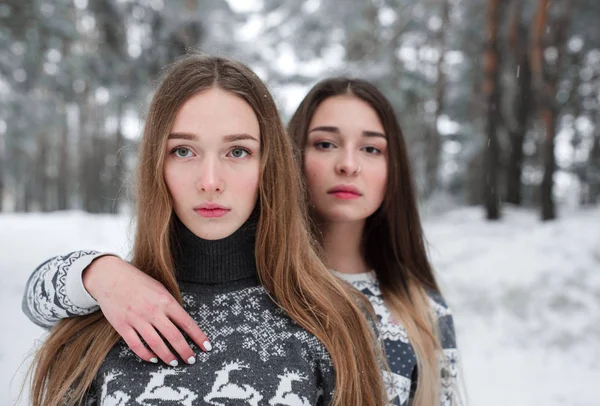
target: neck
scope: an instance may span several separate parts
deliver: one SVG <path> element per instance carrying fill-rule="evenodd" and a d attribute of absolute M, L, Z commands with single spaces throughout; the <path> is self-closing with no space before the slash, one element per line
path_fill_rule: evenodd
<path fill-rule="evenodd" d="M 361 221 L 347 222 L 331 222 L 325 223 L 320 226 L 323 238 L 323 246 L 325 253 L 325 263 L 327 267 L 341 273 L 355 274 L 367 272 L 369 269 L 364 257 L 362 240 L 365 223 L 365 219 Z"/>
<path fill-rule="evenodd" d="M 252 217 L 230 236 L 219 240 L 206 240 L 198 237 L 189 230 L 178 218 L 174 215 L 172 231 L 172 250 L 176 273 L 178 281 L 206 285 L 226 284 L 243 280 L 254 280 L 258 278 L 255 258 L 256 220 Z"/>

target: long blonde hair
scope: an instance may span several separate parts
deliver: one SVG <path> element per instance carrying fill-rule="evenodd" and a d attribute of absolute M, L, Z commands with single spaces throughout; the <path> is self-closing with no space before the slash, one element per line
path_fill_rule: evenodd
<path fill-rule="evenodd" d="M 239 96 L 252 107 L 259 121 L 261 137 L 261 169 L 259 187 L 259 217 L 255 250 L 259 278 L 275 301 L 297 323 L 320 340 L 330 353 L 335 371 L 335 386 L 334 405 L 381 405 L 387 402 L 381 375 L 371 372 L 379 369 L 375 339 L 361 310 L 361 298 L 330 275 L 315 253 L 307 227 L 301 173 L 293 154 L 293 146 L 283 127 L 273 99 L 264 84 L 250 69 L 239 63 L 225 58 L 191 55 L 175 63 L 168 69 L 152 100 L 140 147 L 137 192 L 137 226 L 132 264 L 160 282 L 181 302 L 181 293 L 175 278 L 169 238 L 173 219 L 172 201 L 163 178 L 163 165 L 167 136 L 179 108 L 193 95 L 215 86 Z M 63 320 L 53 330 L 37 354 L 34 362 L 31 402 L 35 406 L 80 404 L 108 352 L 120 338 L 101 313 L 91 315 Z"/>
<path fill-rule="evenodd" d="M 386 191 L 382 207 L 367 219 L 363 235 L 363 247 L 367 264 L 376 272 L 384 300 L 405 328 L 417 356 L 418 382 L 412 406 L 432 406 L 437 404 L 440 387 L 440 371 L 439 358 L 442 354 L 437 323 L 432 314 L 427 291 L 440 292 L 427 256 L 405 141 L 391 104 L 375 86 L 364 80 L 339 77 L 326 79 L 316 84 L 303 100 L 289 122 L 288 131 L 299 149 L 304 151 L 310 122 L 320 104 L 328 98 L 340 95 L 352 95 L 368 103 L 377 114 L 384 128 L 388 144 L 388 171 Z M 313 221 L 313 233 L 317 239 L 319 232 Z"/>

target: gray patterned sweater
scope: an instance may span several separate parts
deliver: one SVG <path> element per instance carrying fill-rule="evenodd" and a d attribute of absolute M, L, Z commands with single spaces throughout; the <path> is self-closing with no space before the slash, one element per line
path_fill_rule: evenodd
<path fill-rule="evenodd" d="M 212 352 L 203 352 L 192 344 L 197 360 L 194 365 L 180 364 L 178 368 L 141 361 L 121 340 L 109 353 L 97 374 L 87 397 L 87 405 L 186 405 L 328 405 L 333 395 L 335 376 L 330 356 L 321 342 L 294 322 L 272 301 L 263 287 L 258 282 L 254 256 L 255 226 L 247 223 L 231 236 L 219 241 L 206 241 L 198 238 L 177 221 L 174 255 L 178 280 L 182 291 L 184 308 L 210 338 L 213 345 Z M 97 310 L 91 297 L 81 291 L 81 272 L 99 253 L 91 251 L 81 251 L 53 259 L 38 267 L 28 282 L 22 308 L 30 319 L 40 325 L 50 327 L 60 318 L 88 314 Z"/>
<path fill-rule="evenodd" d="M 380 333 L 384 343 L 386 356 L 390 371 L 384 372 L 389 399 L 393 405 L 405 406 L 410 404 L 416 387 L 417 373 L 417 362 L 415 352 L 402 325 L 396 321 L 384 302 L 383 298 L 375 272 L 356 274 L 348 274 L 332 271 L 338 277 L 345 280 L 367 296 L 372 305 L 379 320 Z M 438 322 L 441 344 L 443 352 L 440 362 L 441 386 L 439 401 L 439 406 L 459 406 L 462 402 L 460 395 L 458 375 L 458 353 L 456 347 L 454 325 L 451 311 L 441 296 L 435 292 L 430 292 L 430 305 Z"/>

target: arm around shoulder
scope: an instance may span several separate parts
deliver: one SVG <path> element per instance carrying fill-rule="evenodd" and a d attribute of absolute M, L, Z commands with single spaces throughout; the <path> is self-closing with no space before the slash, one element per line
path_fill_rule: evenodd
<path fill-rule="evenodd" d="M 114 254 L 83 250 L 72 252 L 66 255 L 54 257 L 44 262 L 35 269 L 27 282 L 22 302 L 22 308 L 27 317 L 36 324 L 45 328 L 51 328 L 61 319 L 77 316 L 91 314 L 99 309 L 95 300 L 86 290 L 83 284 L 82 273 L 95 260 L 101 257 Z"/>

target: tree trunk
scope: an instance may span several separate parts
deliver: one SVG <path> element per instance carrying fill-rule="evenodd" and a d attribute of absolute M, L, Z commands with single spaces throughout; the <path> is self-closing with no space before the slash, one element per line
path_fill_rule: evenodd
<path fill-rule="evenodd" d="M 14 212 L 24 212 L 25 210 L 24 198 L 25 194 L 25 189 L 27 181 L 26 173 L 22 169 L 23 164 L 23 160 L 27 159 L 24 153 L 13 147 L 13 151 L 9 151 L 16 160 L 17 161 L 13 160 L 13 168 L 15 186 L 14 189 Z"/>
<path fill-rule="evenodd" d="M 424 134 L 425 136 L 425 156 L 426 160 L 425 169 L 425 184 L 424 197 L 426 198 L 432 195 L 438 187 L 438 177 L 440 157 L 441 143 L 440 136 L 436 124 L 438 119 L 434 118 L 432 123 L 427 124 Z"/>
<path fill-rule="evenodd" d="M 571 169 L 572 173 L 576 175 L 579 181 L 579 203 L 581 206 L 589 204 L 589 189 L 587 167 L 577 162 L 577 156 L 582 144 L 583 137 L 577 125 L 572 125 L 572 132 L 571 142 L 572 150 L 572 158 Z M 579 92 L 581 81 L 581 76 L 578 69 L 574 76 L 569 97 L 569 103 L 572 110 L 574 124 L 582 114 L 582 98 Z M 583 52 L 576 52 L 571 55 L 568 65 L 576 67 L 582 66 L 582 62 Z"/>
<path fill-rule="evenodd" d="M 4 209 L 4 193 L 5 188 L 4 179 L 5 173 L 9 171 L 7 171 L 5 165 L 6 165 L 5 160 L 5 147 L 6 149 L 5 140 L 5 134 L 0 132 L 0 214 Z"/>
<path fill-rule="evenodd" d="M 94 136 L 91 141 L 91 149 L 88 154 L 90 163 L 89 174 L 88 192 L 90 197 L 90 212 L 95 213 L 102 213 L 107 211 L 105 198 L 106 186 L 106 168 L 105 164 L 106 160 L 106 141 L 104 137 L 103 121 L 104 117 L 104 110 L 99 106 L 95 106 L 94 111 L 92 127 Z"/>
<path fill-rule="evenodd" d="M 35 194 L 35 199 L 41 211 L 46 213 L 49 209 L 48 202 L 48 193 L 49 179 L 47 174 L 48 172 L 48 152 L 49 146 L 48 139 L 49 135 L 45 133 L 38 134 L 37 145 L 37 150 L 36 167 L 34 184 Z"/>
<path fill-rule="evenodd" d="M 117 117 L 118 123 L 113 144 L 114 148 L 114 168 L 111 181 L 113 190 L 111 194 L 114 200 L 113 201 L 110 212 L 114 214 L 118 213 L 120 198 L 120 193 L 122 188 L 125 175 L 124 160 L 124 141 L 122 123 L 124 112 L 124 103 L 118 100 L 117 111 Z"/>
<path fill-rule="evenodd" d="M 509 38 L 510 45 L 514 52 L 517 68 L 517 90 L 513 106 L 514 124 L 509 126 L 510 151 L 507 170 L 507 179 L 506 201 L 516 205 L 522 205 L 521 182 L 522 172 L 524 160 L 523 145 L 529 124 L 533 108 L 532 85 L 532 75 L 527 48 L 523 45 L 527 42 L 528 32 L 528 26 L 521 17 L 523 5 L 523 0 L 518 0 L 515 10 Z"/>
<path fill-rule="evenodd" d="M 69 209 L 69 185 L 70 181 L 69 164 L 69 136 L 68 116 L 66 106 L 64 106 L 63 113 L 64 119 L 61 127 L 59 143 L 59 157 L 57 183 L 57 210 L 65 210 Z"/>
<path fill-rule="evenodd" d="M 554 146 L 556 130 L 556 112 L 550 108 L 545 108 L 543 112 L 543 119 L 546 131 L 546 135 L 543 149 L 544 173 L 540 189 L 541 195 L 542 220 L 550 220 L 556 218 L 555 204 L 553 197 L 553 178 L 556 168 L 556 164 L 554 152 Z"/>
<path fill-rule="evenodd" d="M 195 19 L 191 21 L 188 21 L 180 33 L 179 41 L 182 47 L 181 51 L 183 55 L 190 49 L 192 49 L 198 45 L 201 34 L 201 30 L 198 24 Z M 198 11 L 199 2 L 196 0 L 185 0 L 184 8 L 187 15 L 192 16 L 197 15 Z"/>
<path fill-rule="evenodd" d="M 74 90 L 70 90 L 69 92 L 65 92 L 61 100 L 60 113 L 63 118 L 61 124 L 58 151 L 58 156 L 57 187 L 56 191 L 57 195 L 57 210 L 67 210 L 71 208 L 71 204 L 70 193 L 76 181 L 72 173 L 75 168 L 71 162 L 70 146 L 70 138 L 72 138 L 72 132 L 70 120 L 70 114 L 73 103 L 76 99 Z M 61 53 L 66 56 L 70 54 L 72 42 L 71 38 L 67 37 L 62 40 L 62 46 Z M 70 21 L 75 21 L 75 11 L 70 8 L 67 16 Z M 73 79 L 72 74 L 69 72 L 69 80 Z"/>
<path fill-rule="evenodd" d="M 500 98 L 499 79 L 500 53 L 498 43 L 498 30 L 501 19 L 502 0 L 489 0 L 488 19 L 488 41 L 484 56 L 484 67 L 485 77 L 483 91 L 486 98 L 486 124 L 487 144 L 485 168 L 485 202 L 487 219 L 496 220 L 500 218 L 500 203 L 498 189 L 498 183 L 500 164 L 500 146 L 497 133 L 499 118 Z"/>
<path fill-rule="evenodd" d="M 442 24 L 436 35 L 436 41 L 438 45 L 440 53 L 437 63 L 437 75 L 436 94 L 435 98 L 436 104 L 436 110 L 430 128 L 425 132 L 426 138 L 425 142 L 426 154 L 426 178 L 425 197 L 430 195 L 438 188 L 438 177 L 440 161 L 441 143 L 440 135 L 438 129 L 438 121 L 444 109 L 444 104 L 446 89 L 446 79 L 444 69 L 444 64 L 446 52 L 446 37 L 449 24 L 449 0 L 442 0 Z"/>
<path fill-rule="evenodd" d="M 25 180 L 23 188 L 22 203 L 22 212 L 30 212 L 33 210 L 35 195 L 35 173 L 28 168 L 28 165 L 25 164 L 26 161 L 22 161 L 20 167 L 21 165 L 21 171 L 25 173 Z M 25 159 L 28 160 L 31 158 L 27 156 Z"/>
<path fill-rule="evenodd" d="M 484 178 L 485 169 L 484 165 L 485 151 L 481 151 L 478 153 L 473 155 L 467 163 L 467 170 L 466 177 L 467 185 L 466 200 L 469 205 L 479 206 L 485 203 Z"/>
<path fill-rule="evenodd" d="M 89 98 L 85 96 L 83 104 L 80 104 L 80 126 L 78 152 L 79 166 L 79 192 L 82 204 L 82 209 L 89 212 L 90 210 L 89 181 L 90 183 L 89 169 L 90 165 L 89 158 L 89 142 L 90 144 L 88 129 L 90 119 L 89 118 L 89 112 L 91 108 L 88 106 L 89 102 Z"/>
<path fill-rule="evenodd" d="M 540 188 L 541 196 L 541 217 L 543 221 L 551 220 L 556 218 L 556 210 L 553 195 L 553 179 L 556 168 L 554 149 L 557 119 L 559 110 L 556 100 L 556 92 L 562 57 L 564 50 L 569 19 L 573 5 L 573 0 L 567 0 L 562 14 L 552 28 L 552 45 L 556 50 L 556 58 L 551 62 L 545 63 L 543 55 L 544 49 L 543 37 L 546 30 L 549 13 L 549 0 L 539 0 L 537 15 L 533 33 L 532 69 L 537 79 L 540 96 L 541 117 L 545 127 L 545 143 L 543 148 L 544 174 Z"/>
<path fill-rule="evenodd" d="M 586 169 L 588 173 L 588 198 L 590 204 L 596 204 L 600 203 L 600 114 L 597 110 L 595 114 L 596 117 L 593 144 L 588 159 L 588 164 Z"/>
<path fill-rule="evenodd" d="M 79 141 L 78 151 L 79 165 L 79 191 L 81 198 L 83 210 L 92 213 L 98 212 L 95 208 L 95 196 L 96 182 L 95 180 L 98 175 L 97 168 L 95 161 L 95 154 L 99 153 L 96 147 L 95 139 L 98 135 L 96 125 L 96 119 L 98 106 L 95 105 L 93 99 L 90 95 L 90 89 L 86 89 L 83 95 L 83 102 L 79 104 L 81 113 L 80 118 Z"/>

